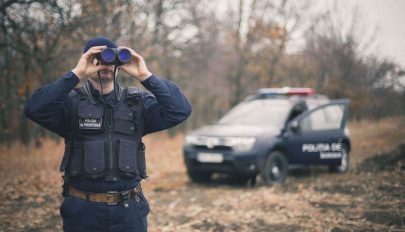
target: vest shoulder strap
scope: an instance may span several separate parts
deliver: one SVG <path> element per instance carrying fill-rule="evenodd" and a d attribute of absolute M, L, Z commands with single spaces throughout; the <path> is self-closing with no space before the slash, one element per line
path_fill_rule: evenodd
<path fill-rule="evenodd" d="M 128 104 L 133 105 L 138 105 L 140 103 L 140 99 L 141 93 L 138 87 L 134 86 L 127 86 L 126 89 L 126 100 Z"/>
<path fill-rule="evenodd" d="M 68 97 L 71 99 L 80 98 L 80 99 L 84 97 L 82 96 L 86 97 L 85 90 L 84 92 L 84 87 L 79 87 L 81 88 L 76 88 L 72 90 L 68 93 Z"/>
<path fill-rule="evenodd" d="M 74 120 L 79 102 L 83 100 L 87 99 L 87 95 L 85 93 L 84 87 L 82 87 L 74 89 L 68 93 L 68 98 L 70 98 L 71 104 L 70 121 L 70 123 L 69 121 L 71 127 L 69 128 L 74 128 Z M 71 137 L 73 132 L 71 129 L 69 132 L 69 133 Z"/>
<path fill-rule="evenodd" d="M 127 93 L 129 96 L 140 95 L 140 91 L 138 87 L 134 86 L 127 86 L 126 89 Z"/>
<path fill-rule="evenodd" d="M 142 118 L 143 116 L 143 106 L 141 97 L 141 93 L 142 93 L 138 87 L 134 86 L 128 86 L 125 88 L 126 96 L 125 101 L 128 106 L 137 108 L 136 109 L 136 111 L 139 116 L 139 118 Z M 143 126 L 141 126 L 139 134 L 140 138 L 142 138 L 143 134 L 144 127 L 143 123 L 140 124 Z"/>

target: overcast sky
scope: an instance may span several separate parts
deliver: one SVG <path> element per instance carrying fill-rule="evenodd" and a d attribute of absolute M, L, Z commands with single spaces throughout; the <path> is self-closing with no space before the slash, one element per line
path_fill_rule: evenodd
<path fill-rule="evenodd" d="M 346 2 L 349 4 L 357 4 L 359 7 L 363 16 L 363 21 L 369 21 L 368 26 L 372 27 L 377 26 L 380 33 L 376 39 L 376 43 L 379 48 L 378 49 L 382 56 L 391 58 L 405 69 L 405 0 L 342 0 L 342 2 Z M 321 2 L 324 0 L 317 0 Z"/>
<path fill-rule="evenodd" d="M 390 60 L 395 62 L 405 69 L 405 0 L 312 0 L 316 7 L 327 9 L 334 1 L 337 1 L 338 5 L 350 11 L 353 7 L 358 6 L 359 11 L 361 18 L 360 20 L 361 24 L 365 26 L 364 31 L 372 35 L 376 28 L 378 33 L 374 41 L 372 54 L 377 52 L 380 58 L 388 58 Z M 221 11 L 225 9 L 227 1 L 229 3 L 235 4 L 233 0 L 228 0 L 226 1 L 220 1 L 217 9 Z M 352 18 L 348 17 L 349 21 Z"/>

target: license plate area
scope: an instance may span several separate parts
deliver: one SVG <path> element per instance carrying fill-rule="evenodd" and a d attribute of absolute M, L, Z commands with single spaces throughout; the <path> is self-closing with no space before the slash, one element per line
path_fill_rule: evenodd
<path fill-rule="evenodd" d="M 219 153 L 198 153 L 197 155 L 197 159 L 199 162 L 206 163 L 222 163 L 224 159 L 223 156 L 223 154 Z"/>

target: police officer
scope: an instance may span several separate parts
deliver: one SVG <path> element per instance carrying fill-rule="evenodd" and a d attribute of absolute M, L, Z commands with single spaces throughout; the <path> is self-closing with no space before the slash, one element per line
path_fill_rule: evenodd
<path fill-rule="evenodd" d="M 74 69 L 55 81 L 38 89 L 26 103 L 24 111 L 27 117 L 42 126 L 65 138 L 65 151 L 60 169 L 64 174 L 63 196 L 64 200 L 60 208 L 64 231 L 147 231 L 147 216 L 149 212 L 149 206 L 140 186 L 141 180 L 146 178 L 145 154 L 142 139 L 143 135 L 170 128 L 187 119 L 191 112 L 191 105 L 174 82 L 161 79 L 150 73 L 142 57 L 129 47 L 131 57 L 130 62 L 122 65 L 110 65 L 100 62 L 99 54 L 106 48 L 123 49 L 107 37 L 96 37 L 86 42 L 82 55 Z M 134 87 L 124 87 L 115 82 L 115 75 L 118 68 L 139 80 L 149 92 L 140 91 Z M 89 78 L 82 88 L 74 88 L 80 81 Z"/>

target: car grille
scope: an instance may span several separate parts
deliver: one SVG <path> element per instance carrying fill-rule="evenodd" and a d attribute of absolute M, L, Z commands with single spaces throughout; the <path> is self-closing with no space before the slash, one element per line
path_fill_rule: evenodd
<path fill-rule="evenodd" d="M 209 151 L 231 151 L 232 149 L 232 148 L 228 146 L 224 146 L 220 145 L 212 147 L 213 148 L 208 148 L 207 146 L 203 145 L 194 145 L 193 147 L 198 150 Z"/>
<path fill-rule="evenodd" d="M 212 171 L 226 173 L 231 173 L 235 171 L 235 168 L 232 163 L 228 161 L 224 161 L 224 162 L 219 164 L 211 163 L 201 163 L 195 160 L 196 161 L 191 161 L 191 165 L 194 167 L 204 169 L 208 171 Z"/>

